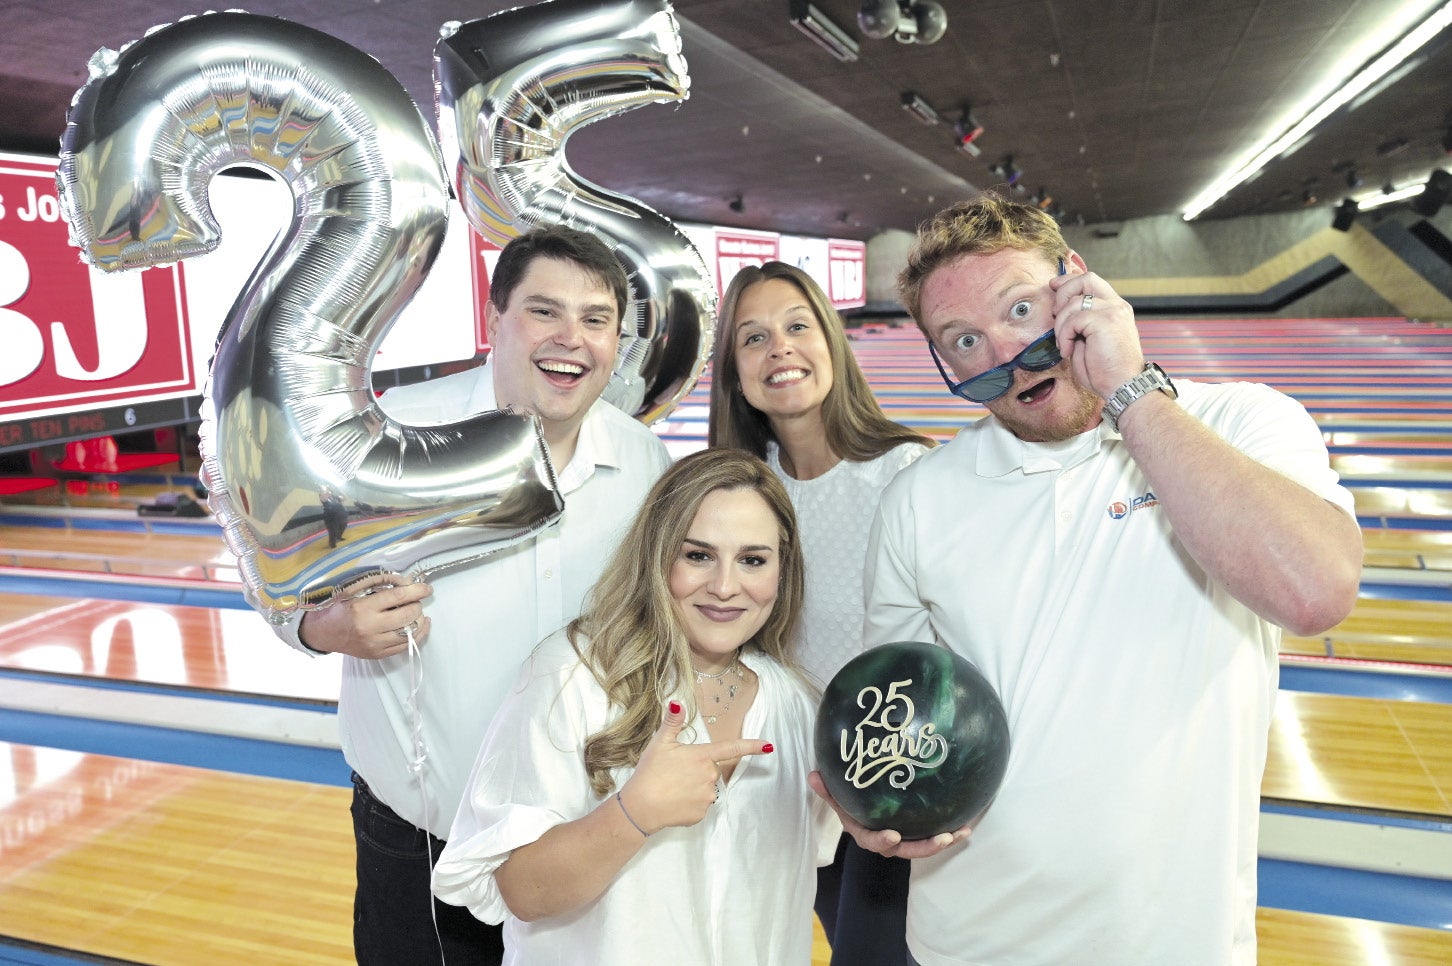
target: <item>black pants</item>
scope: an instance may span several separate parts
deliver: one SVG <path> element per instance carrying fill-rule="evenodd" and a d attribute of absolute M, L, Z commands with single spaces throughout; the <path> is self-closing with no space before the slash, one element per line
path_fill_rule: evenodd
<path fill-rule="evenodd" d="M 405 821 L 373 795 L 364 781 L 355 773 L 352 812 L 357 852 L 357 882 L 354 911 L 354 947 L 359 966 L 498 966 L 503 957 L 502 927 L 481 923 L 465 908 L 434 900 L 431 890 L 431 870 L 445 842 Z"/>
<path fill-rule="evenodd" d="M 834 863 L 818 870 L 818 887 L 815 909 L 832 949 L 831 966 L 880 966 L 910 963 L 905 939 L 907 898 L 910 867 L 910 860 L 886 857 L 859 848 L 849 835 L 843 834 Z"/>

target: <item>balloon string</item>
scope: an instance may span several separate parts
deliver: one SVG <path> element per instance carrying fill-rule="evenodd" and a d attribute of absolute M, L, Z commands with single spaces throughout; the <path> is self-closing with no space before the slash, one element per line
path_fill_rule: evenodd
<path fill-rule="evenodd" d="M 405 709 L 410 725 L 414 757 L 409 764 L 409 770 L 413 775 L 421 799 L 425 840 L 425 860 L 428 865 L 430 883 L 432 879 L 433 862 L 430 823 L 431 812 L 427 787 L 422 773 L 429 758 L 423 736 L 423 726 L 418 700 L 423 685 L 423 667 L 412 623 L 404 628 L 408 643 L 407 650 L 410 672 L 410 689 L 407 697 Z M 428 902 L 441 964 L 444 959 L 444 948 L 437 921 L 437 908 L 430 888 Z"/>

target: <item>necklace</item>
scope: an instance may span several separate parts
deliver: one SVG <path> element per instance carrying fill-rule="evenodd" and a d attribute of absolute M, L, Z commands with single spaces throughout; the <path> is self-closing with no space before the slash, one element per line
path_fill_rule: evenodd
<path fill-rule="evenodd" d="M 709 673 L 694 668 L 697 686 L 700 693 L 701 714 L 707 725 L 715 724 L 719 716 L 728 714 L 745 677 L 744 669 L 739 664 L 739 651 L 729 664 L 719 672 Z M 715 683 L 714 693 L 707 693 L 706 686 L 707 681 Z"/>

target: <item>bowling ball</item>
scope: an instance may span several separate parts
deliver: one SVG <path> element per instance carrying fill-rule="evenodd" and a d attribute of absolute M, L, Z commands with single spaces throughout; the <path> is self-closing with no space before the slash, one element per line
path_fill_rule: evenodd
<path fill-rule="evenodd" d="M 993 688 L 969 662 L 946 648 L 919 642 L 897 642 L 869 649 L 848 662 L 827 685 L 820 702 L 815 727 L 817 766 L 826 787 L 844 811 L 869 829 L 895 829 L 906 839 L 924 838 L 959 828 L 982 812 L 994 797 L 1005 773 L 1010 745 L 1007 717 Z"/>

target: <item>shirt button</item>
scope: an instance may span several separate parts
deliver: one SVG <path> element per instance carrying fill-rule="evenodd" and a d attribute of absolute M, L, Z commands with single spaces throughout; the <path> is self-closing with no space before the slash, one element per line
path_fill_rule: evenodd
<path fill-rule="evenodd" d="M 553 576 L 553 571 L 548 569 L 543 573 L 544 579 L 551 579 Z"/>

